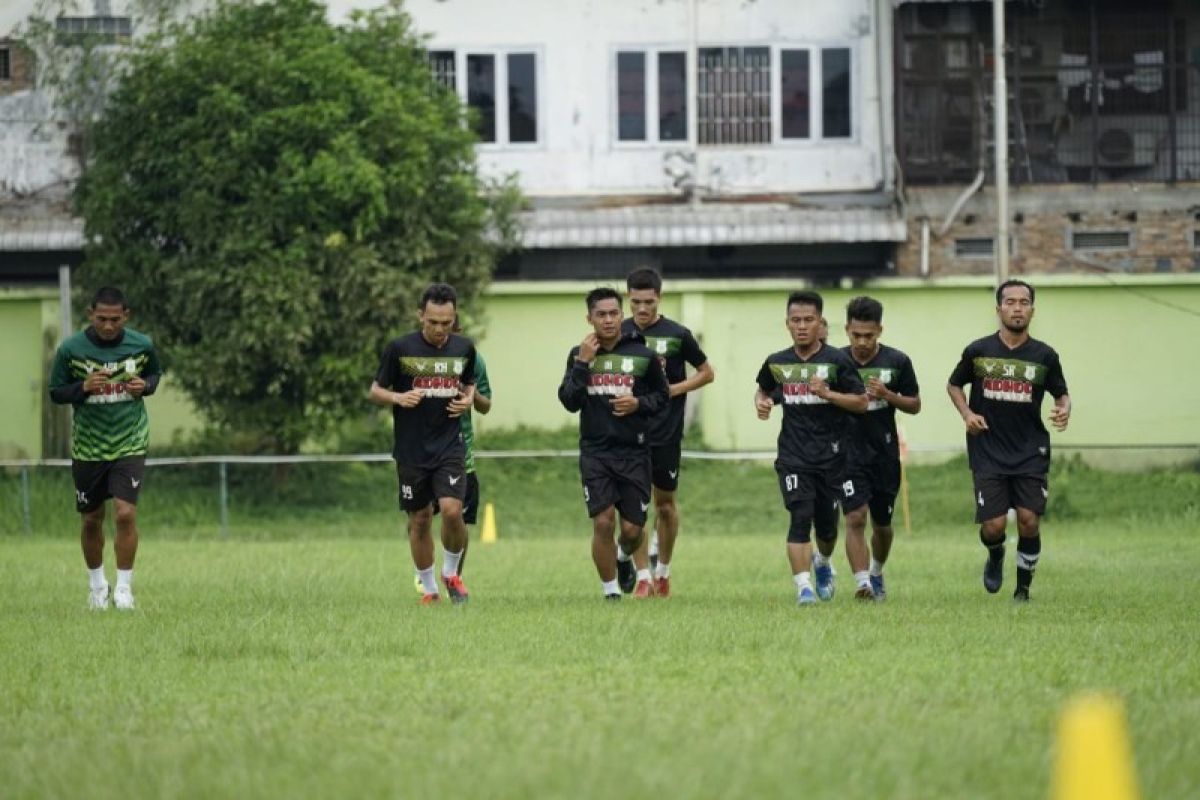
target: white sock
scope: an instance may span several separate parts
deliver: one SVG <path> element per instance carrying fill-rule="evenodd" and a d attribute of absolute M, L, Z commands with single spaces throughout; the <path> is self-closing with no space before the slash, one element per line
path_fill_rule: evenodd
<path fill-rule="evenodd" d="M 447 577 L 457 574 L 463 551 L 455 553 L 444 549 L 443 554 L 443 559 L 442 576 Z"/>
<path fill-rule="evenodd" d="M 810 572 L 806 571 L 803 571 L 798 573 L 794 574 L 793 578 L 798 592 L 799 591 L 806 587 L 812 589 L 811 583 Z"/>
<path fill-rule="evenodd" d="M 641 569 L 637 571 L 636 576 L 637 581 L 650 581 L 652 577 L 649 568 L 645 569 Z"/>
<path fill-rule="evenodd" d="M 103 566 L 93 569 L 88 568 L 89 584 L 90 589 L 99 589 L 107 587 L 108 584 L 105 577 Z"/>
<path fill-rule="evenodd" d="M 859 588 L 868 587 L 869 589 L 870 584 L 869 575 L 871 574 L 866 569 L 861 571 L 855 572 L 853 576 L 856 583 Z"/>
<path fill-rule="evenodd" d="M 423 589 L 426 594 L 438 594 L 438 589 L 434 574 L 434 568 L 431 564 L 430 568 L 418 570 L 418 576 L 421 582 Z"/>
<path fill-rule="evenodd" d="M 612 581 L 602 582 L 602 589 L 605 596 L 614 595 L 619 595 L 621 594 L 617 579 Z"/>
<path fill-rule="evenodd" d="M 618 543 L 617 552 L 617 560 L 620 562 L 627 562 L 631 559 L 632 555 L 625 552 L 623 548 Z"/>
<path fill-rule="evenodd" d="M 117 569 L 116 574 L 116 583 L 117 587 L 122 587 L 131 588 L 132 583 L 133 571 L 132 569 L 126 570 Z"/>
<path fill-rule="evenodd" d="M 884 564 L 872 557 L 870 563 L 869 574 L 876 577 L 881 576 Z"/>
<path fill-rule="evenodd" d="M 655 576 L 659 578 L 669 578 L 670 574 L 670 564 L 660 561 L 655 568 Z"/>
<path fill-rule="evenodd" d="M 830 561 L 831 560 L 818 551 L 814 551 L 813 556 L 813 567 L 823 567 L 829 565 Z"/>

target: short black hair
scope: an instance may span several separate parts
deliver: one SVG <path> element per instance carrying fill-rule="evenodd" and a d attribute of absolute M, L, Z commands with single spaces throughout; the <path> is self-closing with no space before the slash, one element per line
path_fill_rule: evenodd
<path fill-rule="evenodd" d="M 452 304 L 457 310 L 457 297 L 455 289 L 451 285 L 444 283 L 433 283 L 424 290 L 419 305 L 420 310 L 424 310 L 429 303 L 440 305 L 448 303 Z"/>
<path fill-rule="evenodd" d="M 789 309 L 794 305 L 809 305 L 814 306 L 819 314 L 823 312 L 823 299 L 820 294 L 814 291 L 806 290 L 792 292 L 788 298 L 786 308 Z"/>
<path fill-rule="evenodd" d="M 996 302 L 999 307 L 1002 303 L 1004 289 L 1014 287 L 1024 287 L 1028 290 L 1031 306 L 1034 302 L 1035 296 L 1035 290 L 1033 286 L 1026 282 L 1018 279 L 1011 279 L 1005 281 L 997 287 L 996 294 Z"/>
<path fill-rule="evenodd" d="M 98 289 L 94 294 L 92 298 L 90 307 L 94 309 L 98 305 L 119 306 L 127 311 L 128 307 L 126 296 L 119 288 L 107 286 Z"/>
<path fill-rule="evenodd" d="M 881 325 L 883 317 L 883 307 L 880 302 L 868 296 L 859 296 L 850 300 L 846 308 L 847 323 L 852 321 L 871 322 Z"/>
<path fill-rule="evenodd" d="M 661 295 L 662 287 L 662 277 L 657 271 L 651 268 L 640 268 L 631 272 L 627 278 L 627 288 L 629 291 L 650 289 Z"/>
<path fill-rule="evenodd" d="M 597 287 L 589 292 L 586 297 L 586 302 L 589 315 L 598 302 L 602 300 L 611 299 L 616 300 L 619 307 L 622 301 L 621 296 L 615 289 L 608 287 Z"/>

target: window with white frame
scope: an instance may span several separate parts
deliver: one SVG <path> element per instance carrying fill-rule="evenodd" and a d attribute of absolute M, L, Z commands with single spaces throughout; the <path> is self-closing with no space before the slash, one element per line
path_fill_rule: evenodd
<path fill-rule="evenodd" d="M 447 49 L 432 49 L 426 53 L 435 81 L 455 91 L 473 112 L 472 121 L 473 127 L 481 142 L 487 144 L 536 144 L 539 139 L 539 111 L 537 55 L 528 51 L 472 52 Z"/>
<path fill-rule="evenodd" d="M 854 132 L 853 50 L 849 47 L 730 46 L 698 48 L 695 91 L 690 91 L 687 51 L 676 49 L 619 49 L 616 54 L 616 137 L 619 142 L 659 142 L 687 140 L 688 102 L 695 100 L 696 141 L 702 146 L 763 145 L 780 142 L 850 139 Z"/>

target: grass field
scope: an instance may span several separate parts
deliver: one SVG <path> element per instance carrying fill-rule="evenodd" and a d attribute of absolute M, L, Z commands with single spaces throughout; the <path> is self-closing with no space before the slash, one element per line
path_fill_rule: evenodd
<path fill-rule="evenodd" d="M 873 606 L 854 603 L 839 546 L 839 596 L 816 609 L 796 609 L 781 546 L 785 522 L 768 465 L 689 464 L 682 495 L 685 520 L 670 600 L 604 604 L 588 555 L 587 526 L 570 461 L 482 464 L 486 493 L 499 509 L 501 542 L 473 548 L 467 570 L 473 601 L 466 608 L 417 606 L 386 467 L 293 475 L 284 506 L 253 499 L 271 494 L 270 481 L 246 478 L 232 490 L 235 511 L 228 540 L 216 538 L 206 487 L 152 472 L 145 497 L 135 613 L 88 614 L 72 515 L 54 473 L 35 477 L 32 537 L 6 527 L 0 546 L 0 795 L 11 797 L 450 796 L 1032 798 L 1048 796 L 1057 712 L 1078 691 L 1104 690 L 1123 697 L 1145 798 L 1193 798 L 1200 787 L 1200 606 L 1196 577 L 1200 548 L 1195 470 L 1116 476 L 1065 463 L 1055 473 L 1044 551 L 1031 605 L 1011 604 L 1012 560 L 1001 596 L 986 596 L 978 581 L 983 554 L 970 521 L 969 488 L 962 464 L 913 471 L 914 534 L 899 540 L 888 570 L 890 600 Z M 13 516 L 11 475 L 0 482 L 5 518 Z"/>

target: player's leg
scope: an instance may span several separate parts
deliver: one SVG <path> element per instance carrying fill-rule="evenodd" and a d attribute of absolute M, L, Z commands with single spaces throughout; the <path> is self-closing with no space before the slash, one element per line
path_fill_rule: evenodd
<path fill-rule="evenodd" d="M 787 555 L 797 593 L 797 603 L 803 606 L 816 603 L 817 599 L 812 582 L 812 562 L 813 558 L 812 531 L 816 497 L 815 484 L 811 474 L 776 464 L 781 494 L 790 518 L 786 542 Z"/>
<path fill-rule="evenodd" d="M 855 597 L 861 600 L 871 600 L 875 596 L 870 584 L 869 569 L 870 554 L 867 546 L 865 532 L 872 485 L 869 477 L 856 474 L 846 474 L 837 488 L 840 489 L 842 509 L 846 520 L 846 555 L 856 584 Z"/>
<path fill-rule="evenodd" d="M 135 608 L 132 590 L 133 572 L 139 538 L 136 515 L 137 503 L 145 469 L 145 456 L 118 459 L 112 465 L 108 474 L 109 492 L 114 501 L 115 536 L 114 541 L 117 571 L 117 579 L 113 597 L 114 607 L 121 610 L 129 610 Z"/>
<path fill-rule="evenodd" d="M 411 556 L 423 590 L 422 603 L 427 604 L 438 601 L 440 596 L 435 577 L 434 562 L 434 545 L 432 535 L 433 497 L 429 475 L 423 470 L 396 463 L 399 486 L 399 503 L 401 510 L 407 514 L 407 525 Z"/>
<path fill-rule="evenodd" d="M 617 510 L 620 516 L 618 555 L 628 554 L 633 563 L 635 574 L 634 596 L 640 598 L 654 596 L 654 586 L 645 546 L 645 527 L 651 499 L 651 462 L 648 456 L 641 459 L 628 460 L 616 463 L 613 478 L 618 493 Z"/>
<path fill-rule="evenodd" d="M 836 571 L 832 558 L 837 539 L 838 529 L 838 518 L 841 501 L 842 490 L 840 481 L 830 481 L 824 474 L 813 473 L 815 497 L 814 503 L 813 526 L 816 542 L 816 547 L 813 557 L 813 570 L 818 598 L 825 602 L 831 600 L 835 593 L 836 581 Z"/>
<path fill-rule="evenodd" d="M 900 464 L 898 460 L 892 460 L 879 465 L 874 474 L 870 500 L 868 504 L 872 526 L 871 551 L 869 570 L 870 584 L 876 600 L 884 600 L 886 596 L 883 568 L 889 557 L 894 535 L 892 521 L 896 498 L 899 492 L 900 478 Z"/>
<path fill-rule="evenodd" d="M 974 474 L 974 485 L 976 508 L 976 522 L 980 524 L 980 540 L 988 552 L 983 572 L 983 583 L 988 593 L 998 593 L 1003 581 L 1003 566 L 1005 554 L 1005 531 L 1008 510 L 1011 506 L 1008 478 L 1001 476 Z"/>
<path fill-rule="evenodd" d="M 620 551 L 615 541 L 617 491 L 605 463 L 599 459 L 581 454 L 579 461 L 583 495 L 588 515 L 592 522 L 593 533 L 591 550 L 594 564 L 602 584 L 602 591 L 606 599 L 620 599 L 621 593 L 633 591 L 635 575 L 632 561 L 626 556 L 623 564 L 619 558 Z"/>
<path fill-rule="evenodd" d="M 476 524 L 480 498 L 480 487 L 476 471 L 469 471 L 467 475 L 467 483 L 466 496 L 463 506 L 463 520 L 467 528 L 467 537 L 464 543 L 462 552 L 458 565 L 458 575 L 462 575 L 469 546 L 469 528 Z"/>
<path fill-rule="evenodd" d="M 452 601 L 456 604 L 467 602 L 469 594 L 457 570 L 466 544 L 467 532 L 463 514 L 463 504 L 466 497 L 467 485 L 465 465 L 462 458 L 446 460 L 430 471 L 431 490 L 436 500 L 441 520 L 441 539 L 443 550 L 442 580 Z"/>
<path fill-rule="evenodd" d="M 72 461 L 72 472 L 76 495 L 76 509 L 81 515 L 81 547 L 89 577 L 89 608 L 96 610 L 107 610 L 110 599 L 109 585 L 105 577 L 103 568 L 105 504 L 108 496 L 107 487 L 107 463 Z"/>
<path fill-rule="evenodd" d="M 1046 476 L 1022 476 L 1013 480 L 1019 539 L 1017 545 L 1017 584 L 1013 599 L 1026 602 L 1029 598 L 1029 591 L 1040 557 L 1041 548 L 1040 521 L 1045 511 L 1048 488 Z"/>
<path fill-rule="evenodd" d="M 657 544 L 657 560 L 652 565 L 654 571 L 655 589 L 660 596 L 667 597 L 670 591 L 670 567 L 679 529 L 679 515 L 676 499 L 680 469 L 681 443 L 676 442 L 651 449 L 651 477 L 653 485 L 653 499 L 655 511 L 655 525 Z"/>

